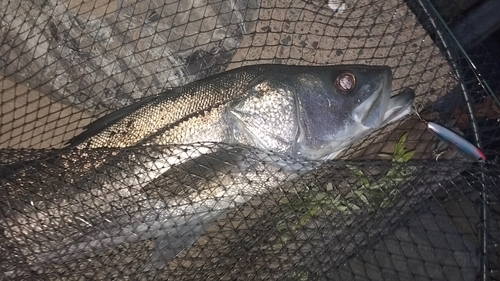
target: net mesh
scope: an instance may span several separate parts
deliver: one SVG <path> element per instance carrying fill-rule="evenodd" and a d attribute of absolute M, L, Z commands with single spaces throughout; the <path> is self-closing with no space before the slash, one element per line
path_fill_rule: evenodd
<path fill-rule="evenodd" d="M 215 143 L 66 150 L 62 148 L 90 122 L 144 98 L 231 69 L 250 64 L 326 65 L 345 64 L 389 65 L 393 73 L 392 90 L 414 89 L 422 117 L 454 129 L 473 142 L 473 125 L 479 125 L 479 134 L 489 159 L 496 159 L 499 111 L 494 98 L 484 91 L 463 57 L 447 44 L 446 37 L 417 1 L 322 1 L 288 0 L 152 1 L 8 0 L 0 2 L 0 62 L 2 71 L 0 78 L 0 279 L 13 280 L 155 280 L 475 280 L 486 263 L 492 280 L 499 280 L 499 221 L 500 171 L 494 160 L 481 165 L 447 149 L 430 134 L 421 120 L 414 115 L 383 128 L 354 144 L 338 159 L 324 163 L 289 158 L 277 165 L 270 160 L 279 156 L 250 147 Z M 482 64 L 486 79 L 496 76 L 489 64 Z M 179 161 L 187 152 L 198 156 Z M 466 89 L 470 99 L 465 102 L 461 90 Z M 483 51 L 472 57 L 488 57 Z M 498 85 L 491 84 L 497 94 Z"/>

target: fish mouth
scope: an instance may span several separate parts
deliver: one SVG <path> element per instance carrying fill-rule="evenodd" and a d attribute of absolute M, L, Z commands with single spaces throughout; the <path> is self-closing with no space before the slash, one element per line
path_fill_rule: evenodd
<path fill-rule="evenodd" d="M 398 94 L 392 97 L 387 98 L 390 93 L 390 87 L 388 92 L 384 93 L 382 91 L 385 87 L 380 87 L 380 91 L 375 94 L 356 108 L 357 112 L 353 112 L 353 118 L 358 118 L 357 123 L 366 127 L 358 127 L 356 133 L 350 131 L 347 138 L 341 138 L 337 136 L 337 141 L 345 147 L 372 132 L 376 129 L 380 128 L 392 122 L 397 120 L 410 113 L 415 95 L 414 91 L 408 88 L 403 90 Z M 319 158 L 321 160 L 329 160 L 335 158 L 342 150 L 337 150 L 332 153 L 327 154 Z M 357 114 L 362 112 L 362 110 L 366 110 L 369 112 L 364 115 Z M 376 110 L 377 106 L 381 107 L 377 110 Z"/>
<path fill-rule="evenodd" d="M 387 107 L 388 109 L 391 90 L 392 75 L 390 70 L 389 70 L 382 73 L 381 82 L 370 97 L 365 100 L 352 111 L 352 118 L 356 123 L 360 124 L 365 127 L 375 129 L 380 127 L 384 121 L 386 111 Z"/>
<path fill-rule="evenodd" d="M 384 115 L 383 121 L 381 126 L 385 126 L 387 124 L 397 120 L 410 113 L 412 108 L 414 97 L 415 99 L 415 94 L 413 90 L 408 88 L 404 88 L 401 92 L 394 96 L 389 99 L 387 108 Z"/>
<path fill-rule="evenodd" d="M 410 113 L 415 95 L 413 90 L 406 88 L 397 95 L 390 97 L 391 87 L 391 79 L 387 75 L 386 78 L 371 96 L 353 110 L 352 117 L 355 122 L 364 126 L 365 127 L 375 129 L 379 128 L 399 119 L 404 116 Z"/>

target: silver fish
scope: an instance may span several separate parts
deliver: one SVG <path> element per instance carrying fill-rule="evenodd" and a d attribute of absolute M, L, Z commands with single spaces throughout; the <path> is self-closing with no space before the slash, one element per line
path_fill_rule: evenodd
<path fill-rule="evenodd" d="M 270 192 L 285 181 L 314 168 L 318 163 L 335 157 L 350 145 L 369 133 L 409 113 L 415 95 L 410 91 L 391 97 L 391 72 L 388 67 L 355 65 L 323 66 L 319 67 L 260 65 L 239 68 L 171 90 L 161 95 L 151 97 L 102 118 L 87 127 L 86 131 L 72 141 L 70 145 L 82 151 L 103 147 L 122 147 L 121 158 L 111 157 L 80 181 L 70 187 L 58 186 L 58 190 L 73 189 L 85 191 L 49 204 L 43 204 L 47 210 L 41 210 L 35 202 L 5 219 L 0 217 L 0 223 L 6 239 L 19 246 L 20 256 L 26 257 L 27 267 L 38 267 L 43 264 L 57 261 L 62 262 L 82 257 L 91 252 L 157 238 L 157 251 L 147 268 L 162 266 L 195 241 L 207 226 L 232 208 L 247 201 L 253 196 Z M 234 162 L 225 163 L 225 172 L 216 173 L 209 181 L 180 179 L 179 187 L 192 186 L 181 194 L 164 194 L 162 189 L 154 185 L 154 181 L 174 169 L 203 156 L 224 154 L 232 146 L 252 146 L 261 152 L 245 153 Z M 35 241 L 27 240 L 22 237 L 38 237 Z"/>
<path fill-rule="evenodd" d="M 220 142 L 246 144 L 312 160 L 333 158 L 342 150 L 364 135 L 408 113 L 414 96 L 410 92 L 390 98 L 392 76 L 390 68 L 382 66 L 348 65 L 307 67 L 301 66 L 259 65 L 239 68 L 168 91 L 160 95 L 148 98 L 104 117 L 87 126 L 86 131 L 69 142 L 79 148 L 114 147 L 126 147 L 134 145 L 149 145 L 182 144 L 200 142 Z"/>

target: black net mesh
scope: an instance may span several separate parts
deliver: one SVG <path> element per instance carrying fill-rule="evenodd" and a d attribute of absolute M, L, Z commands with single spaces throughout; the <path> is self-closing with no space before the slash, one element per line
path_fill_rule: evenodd
<path fill-rule="evenodd" d="M 495 161 L 498 147 L 500 110 L 493 95 L 499 92 L 494 66 L 484 63 L 474 71 L 420 1 L 372 1 L 239 0 L 157 1 L 4 0 L 0 2 L 0 96 L 0 279 L 13 280 L 351 280 L 474 280 L 481 277 L 499 281 L 500 170 Z M 358 64 L 390 66 L 393 74 L 392 92 L 413 88 L 422 118 L 450 127 L 472 142 L 476 132 L 490 161 L 480 164 L 444 147 L 414 114 L 384 127 L 355 143 L 334 161 L 306 161 L 248 146 L 223 143 L 202 143 L 68 149 L 66 144 L 91 122 L 127 106 L 145 102 L 168 89 L 187 84 L 240 66 L 257 64 L 316 65 Z M 475 75 L 479 70 L 490 83 L 493 93 L 484 90 Z M 470 55 L 487 61 L 485 52 Z"/>

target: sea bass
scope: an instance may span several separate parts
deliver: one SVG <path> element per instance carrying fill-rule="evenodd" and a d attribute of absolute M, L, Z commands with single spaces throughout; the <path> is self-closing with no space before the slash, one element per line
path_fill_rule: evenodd
<path fill-rule="evenodd" d="M 391 72 L 388 67 L 351 65 L 311 67 L 295 66 L 260 65 L 239 68 L 151 97 L 99 119 L 87 127 L 85 132 L 71 141 L 71 149 L 64 158 L 73 159 L 69 167 L 78 168 L 78 151 L 92 151 L 104 147 L 119 148 L 120 155 L 110 157 L 93 167 L 83 179 L 74 183 L 64 180 L 51 188 L 62 196 L 47 203 L 48 196 L 43 196 L 37 203 L 29 196 L 30 203 L 0 216 L 0 226 L 11 253 L 5 260 L 8 265 L 19 264 L 19 270 L 38 270 L 48 263 L 66 262 L 83 257 L 92 252 L 149 240 L 156 240 L 156 252 L 144 270 L 162 266 L 195 241 L 216 220 L 233 208 L 248 201 L 254 196 L 270 192 L 284 182 L 315 167 L 315 163 L 334 158 L 347 147 L 367 134 L 409 113 L 414 96 L 410 90 L 391 97 Z M 236 146 L 253 147 L 252 153 L 248 151 L 208 177 L 196 177 L 194 172 L 179 176 L 175 170 L 186 165 L 196 166 L 197 160 L 212 155 L 216 158 L 221 151 L 230 152 Z M 170 183 L 176 183 L 178 190 L 169 192 L 175 188 L 155 185 L 155 181 L 162 177 L 170 178 Z M 29 179 L 30 173 L 24 173 L 27 178 L 21 189 L 38 181 Z M 9 270 L 9 278 L 22 273 Z M 64 174 L 51 173 L 57 180 Z M 1 208 L 7 210 L 17 204 L 11 204 Z M 213 163 L 201 166 L 211 168 Z"/>
<path fill-rule="evenodd" d="M 391 86 L 392 76 L 390 68 L 383 66 L 349 65 L 331 66 L 314 66 L 257 65 L 242 67 L 186 85 L 146 99 L 101 118 L 87 126 L 82 134 L 70 141 L 70 145 L 80 148 L 123 147 L 139 145 L 189 144 L 199 142 L 221 142 L 247 145 L 309 160 L 332 159 L 344 149 L 370 132 L 409 113 L 414 95 L 410 92 L 391 97 Z"/>

